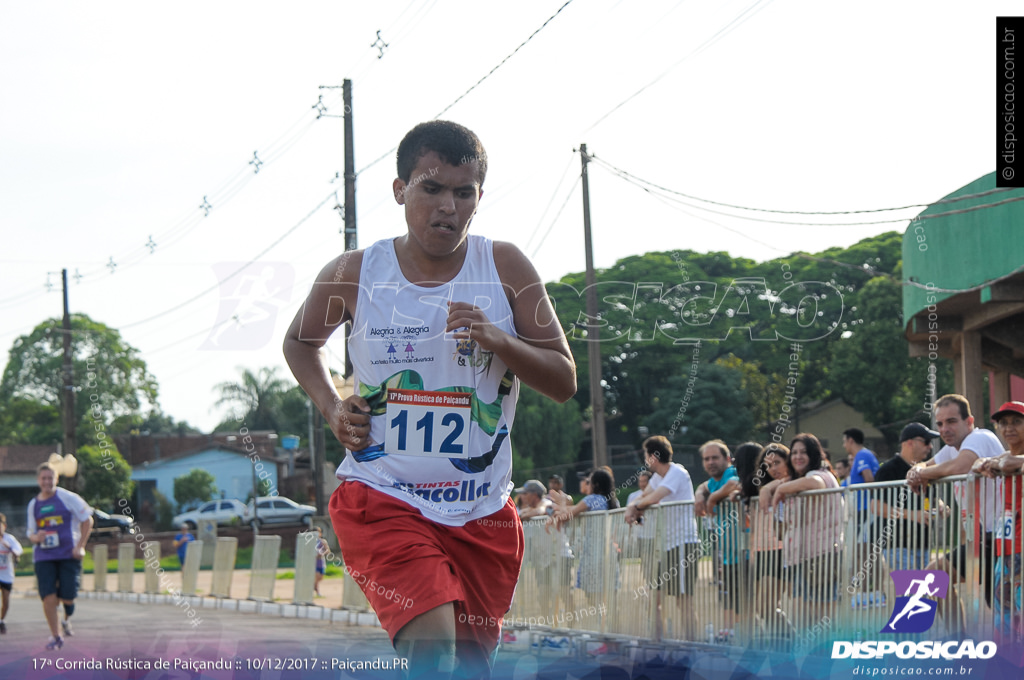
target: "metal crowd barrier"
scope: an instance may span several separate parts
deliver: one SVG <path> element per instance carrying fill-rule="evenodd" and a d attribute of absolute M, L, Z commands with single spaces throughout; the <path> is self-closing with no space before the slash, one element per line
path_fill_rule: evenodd
<path fill-rule="evenodd" d="M 950 581 L 948 596 L 938 599 L 938 614 L 930 632 L 895 636 L 894 640 L 964 638 L 1021 641 L 1024 636 L 1020 535 L 1021 479 L 1012 484 L 966 475 L 935 481 L 920 494 L 912 493 L 902 480 L 803 493 L 785 499 L 779 508 L 761 509 L 757 498 L 720 504 L 711 517 L 695 517 L 693 503 L 671 503 L 650 507 L 639 526 L 625 525 L 622 510 L 584 513 L 557 530 L 542 517 L 524 523 L 526 551 L 516 595 L 505 624 L 558 635 L 583 634 L 654 641 L 736 645 L 780 649 L 809 649 L 834 639 L 873 639 L 887 625 L 903 592 L 896 592 L 891 570 L 945 571 Z"/>

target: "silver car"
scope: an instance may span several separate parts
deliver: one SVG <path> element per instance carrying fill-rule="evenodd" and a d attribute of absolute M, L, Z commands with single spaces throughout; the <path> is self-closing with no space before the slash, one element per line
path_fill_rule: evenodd
<path fill-rule="evenodd" d="M 212 521 L 221 526 L 242 523 L 247 508 L 239 499 L 220 499 L 204 503 L 194 510 L 175 516 L 172 521 L 174 527 L 180 527 L 182 523 L 188 524 L 191 529 L 197 528 L 201 522 Z"/>
<path fill-rule="evenodd" d="M 255 509 L 251 500 L 246 507 L 244 521 L 255 527 L 265 524 L 299 523 L 310 526 L 312 516 L 316 514 L 316 508 L 312 506 L 299 504 L 287 498 L 278 496 L 274 497 L 261 497 L 257 499 Z"/>

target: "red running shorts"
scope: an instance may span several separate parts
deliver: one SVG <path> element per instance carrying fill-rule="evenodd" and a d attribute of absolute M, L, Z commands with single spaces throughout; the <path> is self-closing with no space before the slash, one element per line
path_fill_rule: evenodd
<path fill-rule="evenodd" d="M 360 482 L 350 481 L 342 484 L 331 496 L 329 512 L 347 570 L 363 591 L 393 643 L 398 632 L 416 616 L 449 602 L 454 602 L 456 634 L 457 640 L 475 640 L 488 653 L 495 648 L 500 636 L 502 619 L 510 608 L 524 553 L 524 532 L 511 498 L 501 510 L 484 519 L 470 521 L 464 527 L 451 527 L 428 520 L 412 505 L 371 488 Z"/>

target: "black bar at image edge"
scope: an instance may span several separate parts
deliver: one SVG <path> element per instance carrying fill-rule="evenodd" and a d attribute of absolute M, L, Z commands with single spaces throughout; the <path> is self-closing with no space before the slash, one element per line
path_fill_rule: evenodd
<path fill-rule="evenodd" d="M 996 17 L 996 111 L 997 115 L 996 136 L 996 186 L 1002 188 L 1024 188 L 1024 177 L 1021 170 L 1024 165 L 1024 150 L 1021 146 L 1021 138 L 1017 137 L 1018 121 L 1024 119 L 1018 116 L 1018 80 L 1024 87 L 1024 71 L 1018 72 L 1019 51 L 1024 45 L 1024 17 Z M 1019 93 L 1024 97 L 1023 88 Z M 1020 104 L 1024 105 L 1023 97 Z"/>

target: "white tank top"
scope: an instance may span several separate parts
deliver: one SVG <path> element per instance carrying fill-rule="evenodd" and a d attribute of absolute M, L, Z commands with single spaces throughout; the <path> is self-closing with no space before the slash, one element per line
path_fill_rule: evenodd
<path fill-rule="evenodd" d="M 518 380 L 495 354 L 481 350 L 474 341 L 457 340 L 445 331 L 449 301 L 469 302 L 482 309 L 496 327 L 516 337 L 511 309 L 494 264 L 491 240 L 470 234 L 463 268 L 450 282 L 431 288 L 408 283 L 399 266 L 392 239 L 379 241 L 364 251 L 349 351 L 355 375 L 355 389 L 371 406 L 370 447 L 347 454 L 335 473 L 341 481 L 359 481 L 416 507 L 426 517 L 441 524 L 459 526 L 501 510 L 512 490 L 510 436 L 518 393 Z"/>

